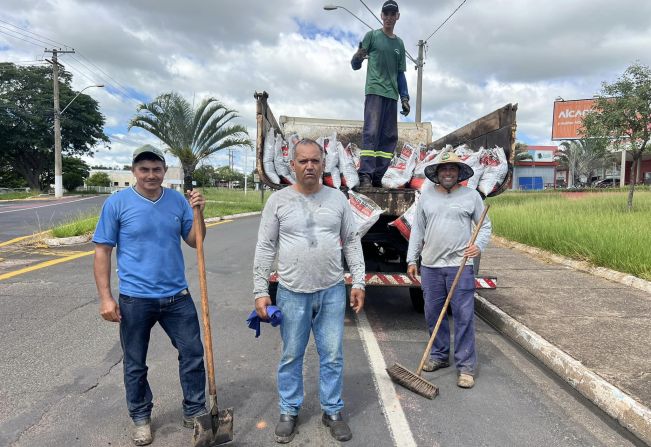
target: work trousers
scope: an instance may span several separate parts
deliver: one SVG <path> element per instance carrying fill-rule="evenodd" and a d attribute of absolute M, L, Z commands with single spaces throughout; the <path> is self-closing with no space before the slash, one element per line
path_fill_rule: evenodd
<path fill-rule="evenodd" d="M 283 345 L 282 356 L 279 364 L 277 381 L 280 400 L 279 404 L 280 414 L 298 415 L 302 405 L 304 396 L 303 377 L 303 359 L 311 331 L 313 332 L 319 359 L 319 392 L 322 411 L 329 415 L 337 413 L 344 407 L 341 397 L 343 382 L 343 336 L 346 301 L 345 284 L 341 283 L 329 288 L 312 293 L 294 293 L 279 284 L 277 294 L 277 305 L 283 313 L 283 320 L 280 329 Z"/>
<path fill-rule="evenodd" d="M 152 400 L 153 396 L 147 378 L 148 369 L 146 362 L 149 341 L 152 327 L 158 322 L 169 337 L 174 347 L 178 350 L 179 374 L 183 395 L 183 411 L 186 418 L 205 412 L 205 372 L 203 360 L 203 346 L 201 341 L 199 324 L 196 310 L 190 294 L 185 290 L 177 295 L 159 299 L 137 298 L 120 294 L 119 303 L 121 315 L 120 328 L 120 339 L 124 356 L 124 380 L 127 404 L 130 417 L 136 423 L 149 420 L 153 405 Z"/>
<path fill-rule="evenodd" d="M 367 94 L 365 99 L 364 120 L 360 165 L 358 172 L 360 177 L 367 176 L 372 182 L 374 186 L 381 186 L 381 179 L 389 166 L 394 153 L 398 138 L 397 121 L 397 101 L 392 99 L 372 94 Z"/>
<path fill-rule="evenodd" d="M 474 313 L 474 301 L 475 285 L 473 265 L 466 265 L 460 278 L 450 304 L 454 325 L 454 357 L 456 368 L 462 373 L 473 375 L 477 365 L 475 342 Z M 439 316 L 457 271 L 459 267 L 446 267 L 432 268 L 421 265 L 421 285 L 424 293 L 425 317 L 431 335 Z M 431 359 L 438 362 L 448 361 L 450 348 L 450 331 L 447 313 L 443 319 L 431 350 Z"/>

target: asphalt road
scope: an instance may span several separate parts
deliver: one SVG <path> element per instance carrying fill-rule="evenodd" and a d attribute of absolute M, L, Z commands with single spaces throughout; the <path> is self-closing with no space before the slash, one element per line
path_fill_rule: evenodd
<path fill-rule="evenodd" d="M 19 237 L 28 235 L 49 229 L 57 224 L 77 217 L 82 214 L 89 212 L 99 212 L 104 201 L 109 196 L 101 195 L 99 196 L 66 196 L 60 199 L 49 198 L 33 200 L 0 201 L 0 243 Z"/>
<path fill-rule="evenodd" d="M 349 312 L 346 319 L 345 344 L 344 414 L 355 433 L 348 446 L 590 446 L 621 446 L 640 445 L 627 432 L 481 320 L 477 320 L 477 338 L 480 364 L 476 386 L 471 390 L 457 389 L 453 367 L 425 376 L 440 387 L 440 396 L 430 401 L 390 383 L 381 367 L 396 361 L 415 369 L 427 339 L 422 315 L 413 312 L 406 291 L 391 289 L 369 289 L 365 313 L 358 317 Z M 130 446 L 130 424 L 124 400 L 121 353 L 116 325 L 102 321 L 97 312 L 96 293 L 92 272 L 92 255 L 0 281 L 0 378 L 0 446 Z M 278 416 L 275 373 L 280 350 L 278 329 L 265 325 L 258 340 L 244 322 L 253 307 L 251 273 L 252 257 L 259 218 L 251 217 L 209 227 L 205 248 L 220 405 L 235 407 L 235 445 L 250 446 L 273 445 L 273 429 Z M 153 427 L 155 431 L 154 447 L 190 445 L 191 431 L 181 427 L 181 400 L 176 355 L 163 331 L 156 325 L 149 350 L 149 374 L 154 396 Z M 290 446 L 337 446 L 320 422 L 317 355 L 311 342 L 305 361 L 305 404 L 300 417 L 300 432 Z M 195 253 L 186 249 L 186 270 L 196 302 L 199 296 Z M 91 250 L 90 244 L 78 250 Z"/>

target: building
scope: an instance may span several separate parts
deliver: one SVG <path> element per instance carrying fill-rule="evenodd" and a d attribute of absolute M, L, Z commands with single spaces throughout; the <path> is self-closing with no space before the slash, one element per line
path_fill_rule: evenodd
<path fill-rule="evenodd" d="M 133 174 L 130 170 L 115 170 L 91 169 L 90 176 L 97 172 L 106 173 L 112 182 L 110 187 L 112 191 L 129 187 L 135 185 L 136 180 Z M 183 186 L 182 171 L 181 167 L 169 166 L 164 179 L 162 186 L 167 188 L 174 189 L 181 191 Z"/>
<path fill-rule="evenodd" d="M 557 146 L 528 146 L 528 151 L 534 160 L 528 160 L 515 162 L 513 172 L 512 189 L 517 190 L 540 190 L 555 187 L 557 180 L 557 170 L 558 162 L 555 161 L 554 155 L 558 149 Z"/>

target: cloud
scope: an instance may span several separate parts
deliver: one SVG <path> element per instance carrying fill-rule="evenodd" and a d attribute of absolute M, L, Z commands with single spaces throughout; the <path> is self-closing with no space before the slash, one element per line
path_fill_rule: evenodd
<path fill-rule="evenodd" d="M 101 2 L 97 1 L 61 0 L 50 2 L 6 0 L 0 19 L 75 48 L 78 54 L 61 56 L 61 61 L 74 75 L 74 85 L 78 90 L 92 83 L 105 83 L 106 88 L 85 91 L 100 102 L 112 142 L 110 151 L 100 149 L 93 160 L 121 165 L 130 163 L 130 153 L 141 144 L 159 144 L 155 138 L 136 128 L 127 133 L 127 123 L 135 115 L 137 104 L 173 90 L 194 101 L 213 95 L 240 112 L 240 120 L 255 137 L 255 91 L 267 90 L 274 115 L 351 119 L 363 119 L 365 69 L 352 72 L 349 61 L 368 28 L 345 10 L 324 11 L 321 3 L 308 0 L 222 2 L 154 0 Z M 553 103 L 557 95 L 567 99 L 590 97 L 599 90 L 602 81 L 613 81 L 633 61 L 651 65 L 651 25 L 651 2 L 591 0 L 560 1 L 496 0 L 489 2 L 468 1 L 426 44 L 423 74 L 422 118 L 432 123 L 435 138 L 508 103 L 518 103 L 518 137 L 531 144 L 549 144 Z M 460 0 L 400 2 L 401 16 L 395 29 L 413 56 L 418 54 L 417 42 L 428 37 L 459 4 Z M 30 44 L 0 33 L 0 58 L 11 62 L 43 57 L 43 43 Z M 359 1 L 345 0 L 337 2 L 373 27 L 380 26 Z M 414 120 L 416 101 L 416 71 L 409 61 L 407 75 L 413 112 L 407 120 Z M 218 153 L 210 162 L 226 164 L 229 156 Z M 239 167 L 244 163 L 241 150 L 234 156 Z M 379 15 L 380 2 L 366 2 Z"/>

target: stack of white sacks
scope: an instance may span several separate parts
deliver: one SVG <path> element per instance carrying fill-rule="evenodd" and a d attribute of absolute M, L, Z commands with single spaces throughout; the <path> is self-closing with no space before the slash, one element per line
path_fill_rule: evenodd
<path fill-rule="evenodd" d="M 440 150 L 433 149 L 428 151 L 426 146 L 422 144 L 417 147 L 405 143 L 400 151 L 395 154 L 390 165 L 382 179 L 382 186 L 389 189 L 408 188 L 416 189 L 416 199 L 410 208 L 401 216 L 390 224 L 396 227 L 407 240 L 409 238 L 416 207 L 422 188 L 431 186 L 431 182 L 427 182 L 424 173 L 425 167 L 436 162 L 443 153 L 453 151 L 474 170 L 474 176 L 461 184 L 480 191 L 485 197 L 502 184 L 508 172 L 508 162 L 502 147 L 484 148 L 474 151 L 464 144 L 455 148 L 449 145 Z M 337 137 L 335 132 L 316 140 L 325 150 L 325 165 L 323 179 L 323 184 L 338 189 L 345 186 L 348 190 L 349 201 L 362 235 L 377 221 L 383 210 L 365 195 L 352 191 L 359 183 L 357 172 L 360 164 L 360 150 L 353 142 L 344 147 Z M 301 138 L 296 134 L 291 135 L 286 142 L 280 134 L 276 135 L 272 128 L 266 135 L 263 151 L 263 167 L 268 180 L 275 184 L 295 184 L 295 174 L 291 169 L 290 165 L 295 145 Z"/>

